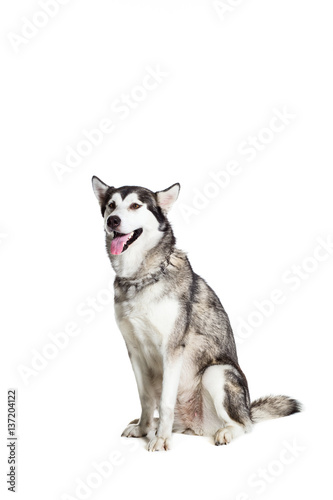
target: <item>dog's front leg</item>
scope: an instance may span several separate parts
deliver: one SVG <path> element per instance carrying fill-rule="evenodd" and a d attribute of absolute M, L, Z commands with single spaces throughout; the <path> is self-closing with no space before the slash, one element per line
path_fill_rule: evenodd
<path fill-rule="evenodd" d="M 183 358 L 181 354 L 174 359 L 170 359 L 170 357 L 165 357 L 163 365 L 163 378 L 161 399 L 159 409 L 159 422 L 156 435 L 148 444 L 148 451 L 157 451 L 170 449 L 170 446 L 175 406 Z"/>
<path fill-rule="evenodd" d="M 156 406 L 156 402 L 154 390 L 151 382 L 144 367 L 142 365 L 142 360 L 136 355 L 135 351 L 129 352 L 130 357 L 137 384 L 142 410 L 140 419 L 133 422 L 128 425 L 123 432 L 121 436 L 128 437 L 142 437 L 147 435 L 150 430 L 154 428 L 154 413 Z"/>

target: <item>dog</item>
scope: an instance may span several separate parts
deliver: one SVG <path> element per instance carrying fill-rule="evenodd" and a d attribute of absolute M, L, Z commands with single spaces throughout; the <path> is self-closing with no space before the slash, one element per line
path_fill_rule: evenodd
<path fill-rule="evenodd" d="M 94 192 L 98 200 L 103 218 L 106 238 L 106 249 L 115 273 L 114 290 L 115 313 L 116 321 L 124 338 L 135 376 L 141 404 L 141 416 L 126 427 L 121 436 L 134 437 L 153 436 L 148 443 L 148 451 L 169 450 L 172 432 L 213 437 L 215 445 L 226 445 L 233 439 L 251 430 L 254 424 L 263 420 L 286 416 L 301 411 L 301 403 L 287 396 L 267 396 L 251 402 L 247 380 L 238 363 L 235 341 L 228 317 L 218 297 L 205 281 L 193 271 L 186 254 L 175 246 L 176 240 L 167 215 L 179 194 L 180 186 L 177 182 L 165 190 L 156 192 L 137 186 L 110 187 L 95 176 L 91 179 Z M 159 417 L 153 418 L 157 408 Z"/>

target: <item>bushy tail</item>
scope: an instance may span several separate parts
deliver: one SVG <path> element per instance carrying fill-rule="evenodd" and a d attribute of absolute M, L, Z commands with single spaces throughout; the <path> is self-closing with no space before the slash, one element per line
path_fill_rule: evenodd
<path fill-rule="evenodd" d="M 281 396 L 268 396 L 260 398 L 252 402 L 250 412 L 251 418 L 254 423 L 257 423 L 265 420 L 278 418 L 286 416 L 302 411 L 302 405 L 298 401 L 287 396 L 279 395 Z"/>

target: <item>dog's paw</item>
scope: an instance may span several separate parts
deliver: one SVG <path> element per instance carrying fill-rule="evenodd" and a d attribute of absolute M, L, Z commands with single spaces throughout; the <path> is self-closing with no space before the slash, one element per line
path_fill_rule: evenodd
<path fill-rule="evenodd" d="M 142 428 L 139 424 L 135 423 L 133 424 L 129 424 L 125 429 L 121 435 L 121 436 L 126 437 L 135 437 L 137 438 L 146 436 L 149 430 L 149 429 Z"/>
<path fill-rule="evenodd" d="M 217 431 L 214 437 L 214 441 L 216 446 L 222 445 L 226 445 L 230 443 L 232 439 L 232 434 L 229 428 L 225 427 L 226 428 L 222 428 Z"/>
<path fill-rule="evenodd" d="M 122 434 L 123 437 L 143 437 L 147 436 L 148 433 L 152 431 L 156 431 L 158 424 L 159 420 L 158 418 L 154 418 L 149 426 L 141 426 L 139 423 L 140 419 L 135 419 L 129 423 L 127 427 L 125 429 Z"/>
<path fill-rule="evenodd" d="M 152 439 L 151 439 L 148 445 L 148 451 L 152 451 L 150 452 L 157 451 L 166 450 L 166 451 L 170 449 L 170 445 L 171 439 L 169 438 L 165 438 L 157 436 L 156 436 Z"/>

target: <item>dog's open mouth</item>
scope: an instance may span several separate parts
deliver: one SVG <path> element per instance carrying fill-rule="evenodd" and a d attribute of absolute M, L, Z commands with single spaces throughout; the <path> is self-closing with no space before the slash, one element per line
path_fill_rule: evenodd
<path fill-rule="evenodd" d="M 111 247 L 110 250 L 112 255 L 118 255 L 127 250 L 130 245 L 140 236 L 143 231 L 143 229 L 141 228 L 127 234 L 119 233 L 120 232 L 113 231 L 114 235 L 113 239 L 111 243 Z"/>

